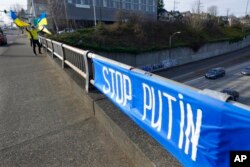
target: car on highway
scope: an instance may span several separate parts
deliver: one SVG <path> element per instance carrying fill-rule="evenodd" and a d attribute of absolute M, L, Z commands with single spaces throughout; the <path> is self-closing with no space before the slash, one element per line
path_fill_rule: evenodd
<path fill-rule="evenodd" d="M 215 79 L 225 76 L 226 72 L 224 68 L 220 67 L 216 67 L 218 68 L 213 68 L 208 71 L 205 75 L 205 78 L 210 79 Z"/>
<path fill-rule="evenodd" d="M 230 96 L 229 99 L 230 100 L 237 101 L 238 100 L 240 95 L 238 94 L 240 93 L 235 90 L 230 88 L 226 88 L 224 89 L 220 92 L 228 94 Z"/>
<path fill-rule="evenodd" d="M 0 45 L 7 45 L 7 40 L 6 36 L 0 28 Z"/>
<path fill-rule="evenodd" d="M 250 66 L 246 67 L 241 71 L 241 74 L 250 76 Z"/>

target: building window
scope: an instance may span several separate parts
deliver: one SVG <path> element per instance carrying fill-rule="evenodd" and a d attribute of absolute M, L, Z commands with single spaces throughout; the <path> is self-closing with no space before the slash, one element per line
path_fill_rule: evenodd
<path fill-rule="evenodd" d="M 90 8 L 90 0 L 76 0 L 76 2 L 75 6 L 79 8 Z"/>
<path fill-rule="evenodd" d="M 96 6 L 101 7 L 102 7 L 102 1 L 104 0 L 96 0 L 95 3 L 96 1 Z M 94 1 L 93 0 L 93 2 L 94 2 Z"/>
<path fill-rule="evenodd" d="M 112 0 L 111 0 L 110 5 L 111 8 L 115 8 L 115 2 Z"/>
<path fill-rule="evenodd" d="M 152 6 L 153 6 L 154 3 L 153 0 L 147 0 L 147 5 Z"/>
<path fill-rule="evenodd" d="M 111 0 L 111 2 L 109 3 L 111 3 L 110 7 L 113 8 L 119 8 L 119 1 L 117 0 Z"/>
<path fill-rule="evenodd" d="M 107 3 L 107 7 L 111 8 L 112 6 L 112 1 L 114 0 L 106 0 Z M 104 1 L 105 1 L 105 0 L 104 0 Z"/>
<path fill-rule="evenodd" d="M 107 0 L 103 0 L 103 7 L 107 7 Z"/>
<path fill-rule="evenodd" d="M 139 10 L 139 0 L 133 0 L 133 10 Z"/>
<path fill-rule="evenodd" d="M 85 5 L 90 5 L 90 4 L 89 0 L 77 0 L 76 3 L 76 4 Z M 71 0 L 71 1 L 72 1 L 73 0 Z"/>
<path fill-rule="evenodd" d="M 141 5 L 141 10 L 144 11 L 146 11 L 146 0 L 141 0 L 141 4 L 140 7 Z"/>
<path fill-rule="evenodd" d="M 131 0 L 126 0 L 125 3 L 125 9 L 130 10 L 131 10 Z"/>
<path fill-rule="evenodd" d="M 73 3 L 72 0 L 67 0 L 69 1 L 67 2 L 72 4 Z"/>

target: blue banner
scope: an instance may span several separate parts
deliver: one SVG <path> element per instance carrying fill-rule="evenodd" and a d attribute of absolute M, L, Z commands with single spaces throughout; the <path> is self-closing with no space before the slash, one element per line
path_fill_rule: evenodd
<path fill-rule="evenodd" d="M 225 167 L 229 166 L 230 151 L 239 150 L 250 150 L 250 114 L 249 110 L 238 107 L 229 103 L 226 103 L 200 93 L 191 88 L 170 80 L 162 79 L 130 70 L 93 58 L 95 77 L 95 86 L 102 92 L 126 114 L 143 129 L 155 139 L 166 149 L 170 152 L 185 166 L 200 166 L 205 167 L 216 166 Z"/>

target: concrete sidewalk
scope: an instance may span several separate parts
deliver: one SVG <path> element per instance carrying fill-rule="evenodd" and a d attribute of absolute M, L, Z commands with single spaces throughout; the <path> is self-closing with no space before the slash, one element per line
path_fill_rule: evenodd
<path fill-rule="evenodd" d="M 65 78 L 60 76 L 60 71 L 51 62 L 47 56 L 43 55 L 35 56 L 32 52 L 32 48 L 30 48 L 28 42 L 24 37 L 21 37 L 0 56 L 0 166 L 6 167 L 19 166 L 31 167 L 38 166 L 56 166 L 75 167 L 80 166 L 89 167 L 106 167 L 118 167 L 134 166 L 128 157 L 121 151 L 117 145 L 96 119 L 91 111 L 91 105 L 87 100 L 76 95 L 72 89 L 73 89 Z"/>

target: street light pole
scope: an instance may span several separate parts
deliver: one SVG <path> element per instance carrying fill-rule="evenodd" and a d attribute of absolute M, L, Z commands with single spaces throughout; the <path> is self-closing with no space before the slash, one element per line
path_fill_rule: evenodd
<path fill-rule="evenodd" d="M 171 53 L 172 43 L 172 39 L 176 34 L 180 34 L 182 32 L 178 31 L 176 32 L 174 32 L 171 36 L 170 34 L 169 41 L 169 58 L 171 61 Z"/>
<path fill-rule="evenodd" d="M 96 28 L 96 8 L 95 10 L 96 5 L 96 1 L 94 0 L 93 1 L 93 5 L 94 19 L 94 24 Z"/>

